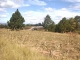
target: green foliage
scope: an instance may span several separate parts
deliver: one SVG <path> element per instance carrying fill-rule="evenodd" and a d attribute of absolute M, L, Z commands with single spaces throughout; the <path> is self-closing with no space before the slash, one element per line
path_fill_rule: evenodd
<path fill-rule="evenodd" d="M 4 25 L 5 24 L 0 24 L 0 28 L 8 28 L 8 26 L 6 24 Z"/>
<path fill-rule="evenodd" d="M 45 29 L 48 29 L 48 26 L 52 24 L 53 22 L 48 14 L 45 18 L 44 23 L 43 25 Z"/>
<path fill-rule="evenodd" d="M 17 29 L 15 30 L 19 29 L 22 29 L 24 26 L 23 22 L 25 21 L 24 18 L 23 18 L 18 10 L 18 8 L 14 14 L 13 12 L 11 19 L 10 17 L 10 21 L 7 22 L 10 29 L 14 30 Z"/>
<path fill-rule="evenodd" d="M 66 18 L 65 17 L 63 18 L 62 19 L 58 24 L 56 29 L 58 29 L 58 32 L 66 32 L 68 27 L 68 22 Z"/>
<path fill-rule="evenodd" d="M 58 24 L 57 26 L 56 24 L 56 29 L 54 29 L 58 32 L 63 32 L 61 33 L 66 32 L 70 32 L 71 31 L 72 32 L 76 30 L 76 22 L 74 18 L 72 18 L 66 19 L 65 17 L 63 18 L 62 19 Z"/>
<path fill-rule="evenodd" d="M 79 30 L 80 30 L 80 16 L 75 16 L 76 25 L 76 29 Z"/>
<path fill-rule="evenodd" d="M 50 26 L 49 24 L 48 31 L 50 31 L 54 32 L 55 30 L 55 24 L 53 22 Z"/>
<path fill-rule="evenodd" d="M 43 26 L 46 30 L 50 30 L 48 28 L 50 27 L 51 29 L 50 25 L 53 23 L 54 23 L 51 19 L 49 15 L 48 14 L 45 18 L 43 25 Z"/>
<path fill-rule="evenodd" d="M 72 32 L 76 30 L 76 22 L 74 18 L 70 18 L 69 20 L 70 28 L 71 33 Z"/>

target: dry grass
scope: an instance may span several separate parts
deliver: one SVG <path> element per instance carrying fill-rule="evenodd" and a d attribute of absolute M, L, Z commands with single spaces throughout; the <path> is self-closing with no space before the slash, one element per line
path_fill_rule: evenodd
<path fill-rule="evenodd" d="M 70 33 L 68 34 L 62 34 L 49 32 L 35 31 L 24 30 L 20 31 L 12 31 L 4 29 L 0 29 L 0 60 L 79 60 L 80 58 L 80 35 Z"/>

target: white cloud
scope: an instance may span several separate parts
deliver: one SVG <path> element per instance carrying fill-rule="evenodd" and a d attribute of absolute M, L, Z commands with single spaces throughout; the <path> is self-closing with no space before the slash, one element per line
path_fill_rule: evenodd
<path fill-rule="evenodd" d="M 10 7 L 14 7 L 14 4 L 16 4 L 12 1 L 8 0 L 5 2 L 1 3 L 1 7 L 7 8 Z M 19 6 L 17 5 L 16 5 L 17 7 Z"/>
<path fill-rule="evenodd" d="M 47 4 L 43 1 L 37 0 L 0 0 L 0 7 L 5 8 L 16 8 L 24 6 L 37 5 L 45 5 Z M 26 4 L 25 5 L 25 3 L 26 3 Z"/>
<path fill-rule="evenodd" d="M 47 4 L 43 1 L 37 0 L 28 0 L 28 4 L 35 5 L 45 5 Z"/>
<path fill-rule="evenodd" d="M 34 23 L 32 24 L 36 23 L 43 22 L 45 15 L 45 13 L 36 11 L 28 11 L 24 13 L 25 23 Z"/>
<path fill-rule="evenodd" d="M 72 3 L 69 7 L 70 9 L 75 10 L 80 10 L 80 0 L 61 0 L 67 2 L 71 2 Z"/>
<path fill-rule="evenodd" d="M 25 23 L 34 23 L 32 24 L 36 23 L 43 22 L 46 15 L 49 14 L 52 20 L 56 23 L 57 23 L 64 17 L 68 18 L 73 17 L 77 16 L 75 15 L 80 15 L 78 12 L 73 12 L 65 8 L 59 9 L 59 10 L 52 8 L 48 7 L 50 8 L 45 8 L 45 11 L 28 11 L 24 13 Z"/>
<path fill-rule="evenodd" d="M 78 3 L 77 3 L 73 5 L 70 5 L 70 8 L 74 10 L 80 10 L 80 4 Z"/>
<path fill-rule="evenodd" d="M 58 16 L 67 17 L 67 18 L 72 17 L 78 14 L 78 13 L 73 12 L 65 8 L 61 8 L 63 9 L 57 10 L 55 12 Z"/>
<path fill-rule="evenodd" d="M 4 13 L 0 14 L 0 18 L 4 18 L 8 17 L 9 13 L 5 12 L 7 13 Z"/>
<path fill-rule="evenodd" d="M 68 2 L 74 2 L 72 3 L 79 2 L 80 2 L 80 0 L 62 0 Z"/>
<path fill-rule="evenodd" d="M 0 8 L 0 12 L 7 12 L 5 8 Z"/>
<path fill-rule="evenodd" d="M 15 3 L 22 4 L 24 3 L 24 0 L 11 0 L 14 1 Z"/>
<path fill-rule="evenodd" d="M 48 7 L 50 8 L 43 8 L 48 12 L 53 12 L 54 10 L 55 9 Z"/>
<path fill-rule="evenodd" d="M 75 15 L 80 15 L 78 12 L 74 12 L 69 10 L 70 9 L 65 8 L 57 9 L 59 10 L 51 8 L 55 11 L 51 12 L 49 12 L 50 17 L 51 15 L 52 21 L 53 19 L 55 23 L 57 23 L 64 17 L 68 18 L 73 17 L 77 16 Z"/>
<path fill-rule="evenodd" d="M 8 16 L 6 15 L 0 15 L 0 18 L 6 18 Z"/>
<path fill-rule="evenodd" d="M 0 3 L 0 7 L 5 8 L 16 8 L 24 6 L 30 6 L 28 4 L 24 4 L 24 0 L 4 0 L 6 1 L 2 0 L 4 1 L 1 0 Z"/>

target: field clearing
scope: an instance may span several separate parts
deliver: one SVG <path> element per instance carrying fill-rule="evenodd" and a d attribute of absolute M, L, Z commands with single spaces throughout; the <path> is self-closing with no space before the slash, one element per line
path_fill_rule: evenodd
<path fill-rule="evenodd" d="M 34 31 L 26 30 L 16 31 L 12 31 L 5 29 L 0 29 L 0 60 L 80 60 L 80 35 L 73 33 L 75 34 L 71 33 L 65 34 L 65 33 L 63 34 L 50 32 L 40 31 Z"/>

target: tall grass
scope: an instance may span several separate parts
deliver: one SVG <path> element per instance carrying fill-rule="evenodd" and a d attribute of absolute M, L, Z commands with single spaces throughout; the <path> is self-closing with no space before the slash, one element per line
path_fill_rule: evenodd
<path fill-rule="evenodd" d="M 74 33 L 64 34 L 57 33 L 37 31 L 31 31 L 27 30 L 17 31 L 12 31 L 4 29 L 0 29 L 0 60 L 79 60 L 80 58 L 80 35 Z"/>
<path fill-rule="evenodd" d="M 32 50 L 28 47 L 27 46 L 23 46 L 19 39 L 22 37 L 18 35 L 17 36 L 18 32 L 20 35 L 20 32 L 12 31 L 14 32 L 5 30 L 0 30 L 0 60 L 53 60 L 49 57 L 47 57 L 37 52 Z"/>

